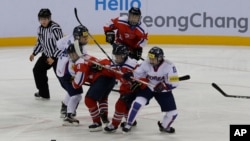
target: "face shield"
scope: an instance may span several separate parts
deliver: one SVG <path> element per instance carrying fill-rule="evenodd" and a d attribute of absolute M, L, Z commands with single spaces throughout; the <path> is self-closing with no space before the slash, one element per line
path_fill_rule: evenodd
<path fill-rule="evenodd" d="M 88 39 L 89 39 L 88 35 L 86 36 L 80 36 L 79 41 L 80 46 L 85 45 L 88 43 Z"/>
<path fill-rule="evenodd" d="M 114 61 L 117 65 L 120 65 L 124 63 L 126 56 L 127 55 L 122 54 L 124 55 L 117 55 L 113 54 L 112 57 Z"/>
<path fill-rule="evenodd" d="M 129 13 L 128 20 L 129 24 L 133 26 L 137 25 L 140 21 L 141 17 L 140 15 Z"/>
<path fill-rule="evenodd" d="M 149 53 L 148 54 L 148 60 L 147 61 L 153 66 L 157 66 L 162 62 L 163 58 L 156 57 L 155 54 Z"/>
<path fill-rule="evenodd" d="M 80 46 L 85 45 L 89 42 L 88 41 L 89 36 L 88 31 L 83 31 L 85 32 L 82 32 L 78 33 L 80 32 L 73 33 L 74 35 L 74 39 L 79 41 L 79 44 Z"/>

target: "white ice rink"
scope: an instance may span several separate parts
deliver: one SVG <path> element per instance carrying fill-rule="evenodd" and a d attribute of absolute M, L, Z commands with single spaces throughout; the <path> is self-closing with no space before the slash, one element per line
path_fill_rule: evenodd
<path fill-rule="evenodd" d="M 32 69 L 38 57 L 38 55 L 33 62 L 29 62 L 29 56 L 32 51 L 32 47 L 24 47 L 0 48 L 0 115 L 0 141 L 49 141 L 54 138 L 57 141 L 109 141 L 113 140 L 120 141 L 128 141 L 132 140 L 149 141 L 157 140 L 162 141 L 229 141 L 229 124 L 250 124 L 250 99 L 228 98 L 224 97 L 210 85 L 213 81 L 218 84 L 228 93 L 234 95 L 243 95 L 250 96 L 250 48 L 246 47 L 214 46 L 158 45 L 164 49 L 166 58 L 174 62 L 177 67 L 180 76 L 188 74 L 192 77 L 190 80 L 181 82 L 179 88 L 173 91 L 176 101 L 179 114 L 172 126 L 176 129 L 176 133 L 171 135 L 162 133 L 158 131 L 157 121 L 162 119 L 162 114 L 154 99 L 152 99 L 150 105 L 144 107 L 137 118 L 138 124 L 130 134 L 122 134 L 121 129 L 113 134 L 109 134 L 102 132 L 88 132 L 88 125 L 92 123 L 89 114 L 82 100 L 79 106 L 77 118 L 80 120 L 80 127 L 62 127 L 62 121 L 59 117 L 60 105 L 65 93 L 59 84 L 52 70 L 49 71 L 49 83 L 51 94 L 51 100 L 47 101 L 43 101 L 35 100 L 33 94 L 37 91 L 35 85 L 32 72 Z M 109 117 L 113 117 L 114 105 L 119 93 L 111 92 L 109 100 L 109 106 L 110 108 Z M 102 58 L 105 56 L 97 46 L 92 45 L 87 47 L 89 54 Z M 102 47 L 110 54 L 112 48 L 104 44 Z M 144 49 L 143 57 L 145 58 L 148 50 L 153 44 Z M 89 88 L 84 85 L 85 92 Z"/>

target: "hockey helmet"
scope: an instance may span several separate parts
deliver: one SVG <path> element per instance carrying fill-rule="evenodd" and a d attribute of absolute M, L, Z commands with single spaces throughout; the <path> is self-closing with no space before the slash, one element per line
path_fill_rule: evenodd
<path fill-rule="evenodd" d="M 115 63 L 119 64 L 117 65 L 123 64 L 126 60 L 128 56 L 128 49 L 125 45 L 121 44 L 114 43 L 112 46 L 113 46 L 113 48 L 112 52 Z"/>
<path fill-rule="evenodd" d="M 154 46 L 156 47 L 151 48 L 148 53 L 148 57 L 150 61 L 151 64 L 153 65 L 157 65 L 162 62 L 164 57 L 164 53 L 162 49 L 158 47 Z M 156 60 L 158 62 L 153 63 L 154 61 L 152 60 Z"/>
<path fill-rule="evenodd" d="M 77 54 L 74 44 L 70 44 L 67 49 L 67 52 L 69 56 L 70 60 L 72 60 L 72 62 L 75 62 L 81 57 Z"/>
<path fill-rule="evenodd" d="M 117 55 L 128 55 L 128 49 L 125 45 L 116 43 L 115 43 L 112 45 L 113 49 L 112 54 Z"/>
<path fill-rule="evenodd" d="M 51 17 L 51 13 L 49 9 L 47 8 L 43 8 L 39 11 L 38 16 L 38 18 L 50 18 Z"/>
<path fill-rule="evenodd" d="M 81 25 L 77 26 L 76 26 L 73 31 L 73 35 L 75 39 L 78 39 L 82 36 L 88 36 L 88 30 L 85 26 Z"/>
<path fill-rule="evenodd" d="M 140 22 L 141 16 L 141 12 L 140 8 L 135 7 L 131 7 L 129 11 L 128 22 L 130 25 L 136 25 Z"/>
<path fill-rule="evenodd" d="M 76 51 L 74 45 L 75 44 L 70 44 L 67 49 L 67 53 L 70 54 L 71 53 L 75 53 Z"/>

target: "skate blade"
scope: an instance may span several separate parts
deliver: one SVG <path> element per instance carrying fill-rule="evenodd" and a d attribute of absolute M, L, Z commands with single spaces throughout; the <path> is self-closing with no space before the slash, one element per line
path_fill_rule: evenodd
<path fill-rule="evenodd" d="M 102 127 L 100 127 L 93 129 L 89 129 L 90 132 L 97 132 L 102 131 Z"/>
<path fill-rule="evenodd" d="M 75 122 L 71 123 L 67 122 L 65 122 L 61 125 L 66 126 L 79 126 L 79 123 Z"/>

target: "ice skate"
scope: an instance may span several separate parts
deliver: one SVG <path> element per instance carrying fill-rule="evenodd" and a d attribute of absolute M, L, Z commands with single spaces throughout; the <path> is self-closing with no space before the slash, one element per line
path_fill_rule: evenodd
<path fill-rule="evenodd" d="M 65 118 L 64 118 L 63 122 L 63 126 L 78 126 L 80 122 L 78 121 L 80 120 L 78 120 L 71 116 L 73 115 L 70 113 L 69 112 Z"/>
<path fill-rule="evenodd" d="M 160 121 L 158 121 L 158 124 L 160 132 L 173 133 L 175 133 L 175 129 L 173 127 L 165 128 L 163 127 Z"/>
<path fill-rule="evenodd" d="M 89 131 L 92 132 L 102 131 L 102 124 L 100 123 L 94 123 L 89 126 Z"/>
<path fill-rule="evenodd" d="M 126 123 L 125 121 L 121 123 L 120 126 L 121 128 L 125 127 Z M 137 122 L 136 119 L 132 125 L 133 127 L 137 125 Z"/>
<path fill-rule="evenodd" d="M 104 128 L 105 132 L 109 133 L 113 133 L 116 132 L 117 128 L 115 127 L 111 124 L 110 124 Z"/>
<path fill-rule="evenodd" d="M 72 112 L 72 117 L 76 117 L 77 114 L 76 111 L 73 113 Z"/>
<path fill-rule="evenodd" d="M 127 133 L 131 131 L 132 126 L 128 124 L 126 124 L 122 129 L 123 133 Z"/>
<path fill-rule="evenodd" d="M 65 118 L 67 113 L 67 105 L 66 105 L 62 102 L 60 113 L 61 113 L 60 118 Z"/>

